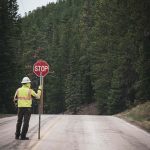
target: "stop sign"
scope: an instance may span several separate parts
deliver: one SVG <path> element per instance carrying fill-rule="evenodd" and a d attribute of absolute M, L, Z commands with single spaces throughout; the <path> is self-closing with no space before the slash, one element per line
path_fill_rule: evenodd
<path fill-rule="evenodd" d="M 45 77 L 49 72 L 49 66 L 47 62 L 42 60 L 38 60 L 34 65 L 33 67 L 33 71 L 38 77 L 42 76 Z"/>

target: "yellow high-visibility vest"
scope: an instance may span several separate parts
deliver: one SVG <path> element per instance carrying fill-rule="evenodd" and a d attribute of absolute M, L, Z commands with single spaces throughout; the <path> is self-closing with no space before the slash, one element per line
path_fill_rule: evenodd
<path fill-rule="evenodd" d="M 17 95 L 18 103 L 18 107 L 31 107 L 32 105 L 32 96 L 33 96 L 39 99 L 41 94 L 41 92 L 39 89 L 37 94 L 31 89 L 23 85 L 21 88 L 17 89 L 16 93 L 15 94 L 15 98 Z"/>

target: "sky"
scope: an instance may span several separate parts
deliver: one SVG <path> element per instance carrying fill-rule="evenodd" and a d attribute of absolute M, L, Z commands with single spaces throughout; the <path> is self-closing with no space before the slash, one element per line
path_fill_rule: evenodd
<path fill-rule="evenodd" d="M 56 0 L 17 0 L 17 2 L 19 6 L 18 14 L 21 14 L 21 16 L 24 16 L 26 11 L 27 12 L 28 12 L 33 10 L 37 8 L 38 7 L 45 6 L 49 3 L 52 2 L 56 2 Z"/>

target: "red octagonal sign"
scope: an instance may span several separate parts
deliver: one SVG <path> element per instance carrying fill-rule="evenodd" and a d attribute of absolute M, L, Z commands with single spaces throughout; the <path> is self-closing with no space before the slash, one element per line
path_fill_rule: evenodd
<path fill-rule="evenodd" d="M 34 65 L 33 67 L 33 71 L 38 77 L 42 76 L 45 77 L 49 72 L 49 66 L 47 62 L 42 60 L 38 60 Z"/>

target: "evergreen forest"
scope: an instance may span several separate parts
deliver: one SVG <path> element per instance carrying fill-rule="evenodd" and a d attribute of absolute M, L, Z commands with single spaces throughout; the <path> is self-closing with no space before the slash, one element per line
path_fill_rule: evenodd
<path fill-rule="evenodd" d="M 150 100 L 150 11 L 150 0 L 63 0 L 59 0 L 55 3 L 50 3 L 46 6 L 39 7 L 37 9 L 27 13 L 22 18 L 18 13 L 18 6 L 16 0 L 0 0 L 0 68 L 0 113 L 15 113 L 15 108 L 12 100 L 16 90 L 21 85 L 21 81 L 24 76 L 28 76 L 32 81 L 32 88 L 36 91 L 39 84 L 39 79 L 33 72 L 33 64 L 40 59 L 47 61 L 50 65 L 50 73 L 44 79 L 44 113 L 53 114 L 62 113 L 67 110 L 75 114 L 79 111 L 81 106 L 85 104 L 96 103 L 99 114 L 111 115 L 121 112 L 137 104 Z M 33 99 L 33 112 L 37 113 L 38 103 Z"/>

